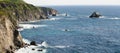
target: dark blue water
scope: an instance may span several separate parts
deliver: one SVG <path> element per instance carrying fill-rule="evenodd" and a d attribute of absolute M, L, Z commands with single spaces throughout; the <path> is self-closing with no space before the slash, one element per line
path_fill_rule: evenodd
<path fill-rule="evenodd" d="M 40 27 L 31 29 L 27 29 L 21 32 L 22 36 L 27 39 L 31 40 L 35 40 L 38 44 L 39 43 L 42 41 L 46 41 L 49 45 L 54 46 L 67 46 L 63 48 L 49 48 L 47 49 L 47 53 L 120 53 L 120 6 L 55 6 L 51 8 L 53 8 L 59 11 L 59 13 L 66 13 L 70 15 L 71 16 L 63 16 L 51 17 L 49 18 L 54 18 L 57 20 L 42 20 L 39 22 L 31 23 L 27 23 L 30 24 L 47 25 L 46 27 Z M 100 12 L 103 16 L 104 17 L 97 19 L 92 19 L 87 17 L 94 11 L 96 11 Z M 64 29 L 69 29 L 69 31 L 64 31 Z M 67 47 L 68 46 L 70 47 Z"/>

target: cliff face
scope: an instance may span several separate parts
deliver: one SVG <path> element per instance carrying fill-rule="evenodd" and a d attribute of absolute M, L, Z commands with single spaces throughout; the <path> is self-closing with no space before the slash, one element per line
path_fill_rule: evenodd
<path fill-rule="evenodd" d="M 56 14 L 58 14 L 57 10 L 51 8 L 41 7 L 39 9 L 43 10 L 43 11 L 46 16 Z"/>
<path fill-rule="evenodd" d="M 0 53 L 11 53 L 16 49 L 24 46 L 22 45 L 24 44 L 22 40 L 22 38 L 20 34 L 17 30 L 16 26 L 17 24 L 16 20 L 15 20 L 11 17 L 10 17 L 5 13 L 0 11 Z M 3 16 L 3 14 L 4 14 L 4 15 Z"/>

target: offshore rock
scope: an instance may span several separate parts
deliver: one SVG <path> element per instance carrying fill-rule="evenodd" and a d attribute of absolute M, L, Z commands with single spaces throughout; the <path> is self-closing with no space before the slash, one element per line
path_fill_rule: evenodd
<path fill-rule="evenodd" d="M 93 18 L 100 18 L 98 17 L 103 16 L 98 12 L 94 12 L 88 17 Z"/>
<path fill-rule="evenodd" d="M 36 42 L 35 41 L 31 41 L 30 44 L 31 45 L 37 46 Z"/>

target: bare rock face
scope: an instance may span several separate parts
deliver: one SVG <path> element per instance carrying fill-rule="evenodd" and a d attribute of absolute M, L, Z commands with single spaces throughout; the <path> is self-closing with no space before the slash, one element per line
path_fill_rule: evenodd
<path fill-rule="evenodd" d="M 49 15 L 56 16 L 58 14 L 57 10 L 51 8 L 41 7 L 39 8 L 43 10 L 45 15 L 48 16 Z"/>
<path fill-rule="evenodd" d="M 22 38 L 20 34 L 16 29 L 17 22 L 14 22 L 10 20 L 14 20 L 6 15 L 0 15 L 0 53 L 13 53 L 15 49 L 19 48 L 24 46 L 24 44 L 22 40 Z"/>
<path fill-rule="evenodd" d="M 57 11 L 56 10 L 52 10 L 50 11 L 52 15 L 52 16 L 56 16 L 57 15 Z"/>
<path fill-rule="evenodd" d="M 94 12 L 88 17 L 93 18 L 99 18 L 101 16 L 99 12 Z"/>

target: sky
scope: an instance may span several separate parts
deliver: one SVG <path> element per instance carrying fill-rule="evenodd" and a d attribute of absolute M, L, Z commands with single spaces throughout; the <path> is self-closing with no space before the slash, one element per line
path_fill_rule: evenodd
<path fill-rule="evenodd" d="M 38 6 L 45 6 L 48 5 L 46 6 L 56 5 L 54 6 L 59 5 L 120 5 L 120 0 L 24 0 L 25 2 Z"/>

